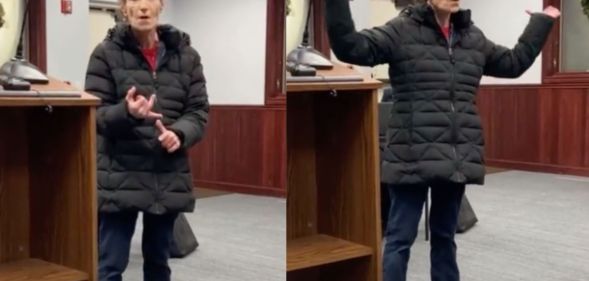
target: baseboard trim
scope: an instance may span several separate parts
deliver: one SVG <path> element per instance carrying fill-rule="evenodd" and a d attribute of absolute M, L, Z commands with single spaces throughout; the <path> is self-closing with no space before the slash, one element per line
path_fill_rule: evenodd
<path fill-rule="evenodd" d="M 255 195 L 259 195 L 286 198 L 286 190 L 283 190 L 276 187 L 271 187 L 251 185 L 225 182 L 217 181 L 208 181 L 198 180 L 193 183 L 196 186 L 209 189 L 221 190 L 229 192 L 242 193 Z"/>
<path fill-rule="evenodd" d="M 487 159 L 486 165 L 501 168 L 539 172 L 558 174 L 564 174 L 580 176 L 589 177 L 589 168 L 582 167 L 566 166 L 547 164 L 516 161 L 507 160 L 491 159 Z"/>

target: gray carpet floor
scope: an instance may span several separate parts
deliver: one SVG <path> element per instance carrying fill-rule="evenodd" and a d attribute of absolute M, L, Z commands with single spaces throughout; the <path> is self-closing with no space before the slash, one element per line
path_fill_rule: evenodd
<path fill-rule="evenodd" d="M 240 281 L 247 280 L 270 281 L 278 281 L 285 280 L 286 232 L 286 199 L 234 194 L 197 199 L 197 206 L 195 212 L 186 215 L 200 244 L 196 251 L 182 259 L 172 259 L 170 263 L 172 270 L 172 281 Z M 130 263 L 124 277 L 124 281 L 138 281 L 143 280 L 142 267 L 141 240 L 142 225 L 139 219 L 133 240 Z"/>
<path fill-rule="evenodd" d="M 467 188 L 467 195 L 479 219 L 477 225 L 466 233 L 457 235 L 458 255 L 462 281 L 589 281 L 589 178 L 585 178 L 513 171 L 488 175 L 485 186 L 471 186 Z M 197 211 L 187 216 L 201 244 L 196 252 L 184 259 L 172 260 L 173 280 L 182 281 L 239 281 L 243 280 L 278 281 L 285 280 L 285 200 L 281 199 L 232 194 L 197 200 Z M 418 238 L 412 250 L 407 281 L 429 281 L 429 245 L 424 239 L 424 229 L 422 221 Z M 142 281 L 140 243 L 141 223 L 139 223 L 133 242 L 132 255 L 125 281 Z"/>
<path fill-rule="evenodd" d="M 488 175 L 485 186 L 468 186 L 467 196 L 479 220 L 475 227 L 463 234 L 457 234 L 458 257 L 462 280 L 473 281 L 589 281 L 589 178 L 585 178 L 514 171 Z M 422 220 L 419 236 L 412 249 L 408 277 L 408 281 L 429 281 L 429 245 L 424 239 L 424 228 Z"/>

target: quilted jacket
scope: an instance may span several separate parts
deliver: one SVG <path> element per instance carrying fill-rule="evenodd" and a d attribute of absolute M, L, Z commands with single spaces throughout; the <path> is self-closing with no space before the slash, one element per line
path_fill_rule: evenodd
<path fill-rule="evenodd" d="M 158 26 L 158 32 L 160 41 L 159 56 L 155 72 L 151 70 L 128 24 L 120 24 L 110 30 L 105 40 L 96 47 L 91 56 L 88 67 L 85 85 L 86 91 L 99 97 L 102 102 L 97 110 L 98 174 L 98 204 L 100 212 L 115 212 L 131 210 L 138 210 L 156 214 L 193 211 L 195 202 L 192 192 L 192 181 L 188 156 L 188 149 L 202 139 L 208 119 L 209 104 L 200 56 L 190 45 L 190 40 L 188 35 L 169 25 Z M 162 121 L 165 126 L 176 133 L 182 139 L 182 147 L 173 153 L 168 153 L 160 144 L 153 120 L 138 120 L 131 116 L 127 110 L 125 96 L 128 90 L 133 86 L 145 97 L 155 94 L 157 98 L 154 110 L 164 116 Z"/>
<path fill-rule="evenodd" d="M 470 184 L 484 184 L 485 171 L 483 130 L 476 104 L 476 95 L 482 75 L 513 78 L 518 77 L 530 67 L 540 52 L 548 36 L 554 21 L 551 17 L 540 13 L 533 14 L 517 44 L 511 49 L 493 43 L 472 23 L 470 10 L 462 10 L 451 15 L 451 35 L 447 40 L 435 18 L 433 9 L 427 4 L 412 6 L 402 11 L 400 15 L 382 26 L 357 32 L 351 17 L 348 0 L 326 0 L 328 33 L 332 49 L 339 60 L 354 64 L 368 66 L 388 63 L 391 86 L 394 90 L 393 105 L 387 131 L 381 173 L 382 182 L 393 184 L 427 184 L 435 182 L 448 182 Z"/>

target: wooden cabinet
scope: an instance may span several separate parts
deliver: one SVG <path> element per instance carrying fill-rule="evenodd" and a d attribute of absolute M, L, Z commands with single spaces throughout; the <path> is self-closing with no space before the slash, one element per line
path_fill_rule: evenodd
<path fill-rule="evenodd" d="M 30 281 L 34 280 L 69 281 L 96 280 L 97 254 L 96 164 L 96 135 L 95 106 L 100 103 L 97 98 L 83 92 L 80 97 L 38 97 L 42 93 L 66 94 L 76 90 L 66 84 L 53 80 L 49 85 L 37 86 L 29 97 L 16 97 L 0 90 L 0 281 L 15 280 Z"/>
<path fill-rule="evenodd" d="M 381 249 L 379 177 L 379 166 L 377 93 L 380 83 L 365 77 L 362 81 L 350 82 L 310 82 L 288 83 L 287 88 L 287 184 L 288 191 L 287 206 L 287 281 L 335 280 L 340 281 L 372 281 L 381 280 Z M 354 75 L 351 70 L 338 66 L 335 70 L 319 72 L 319 77 Z"/>

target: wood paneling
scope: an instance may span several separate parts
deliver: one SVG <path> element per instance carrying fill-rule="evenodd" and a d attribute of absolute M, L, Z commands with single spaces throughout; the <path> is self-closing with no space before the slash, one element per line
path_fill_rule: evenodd
<path fill-rule="evenodd" d="M 589 109 L 589 90 L 582 86 L 550 86 L 546 85 L 528 86 L 509 85 L 511 86 L 484 86 L 480 89 L 478 97 L 478 105 L 482 118 L 485 131 L 487 164 L 510 168 L 559 173 L 567 173 L 581 175 L 589 175 Z"/>
<path fill-rule="evenodd" d="M 237 192 L 286 197 L 286 108 L 257 106 L 211 106 L 209 126 L 205 137 L 202 142 L 195 146 L 190 153 L 195 186 Z"/>
<path fill-rule="evenodd" d="M 585 109 L 585 119 L 584 134 L 583 139 L 584 137 L 584 144 L 585 150 L 583 154 L 584 154 L 584 158 L 583 167 L 589 167 L 589 109 Z M 586 100 L 586 105 L 589 105 L 589 97 L 587 97 Z"/>

